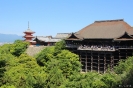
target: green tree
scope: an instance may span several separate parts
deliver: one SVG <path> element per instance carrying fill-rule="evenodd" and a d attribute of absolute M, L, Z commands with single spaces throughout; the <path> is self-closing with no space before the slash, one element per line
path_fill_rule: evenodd
<path fill-rule="evenodd" d="M 132 74 L 133 70 L 133 57 L 130 57 L 125 60 L 120 61 L 118 65 L 119 66 L 116 66 L 114 70 L 116 73 L 117 74 L 121 77 L 121 81 L 123 85 L 125 85 L 129 84 L 129 85 L 133 84 L 133 72 Z"/>
<path fill-rule="evenodd" d="M 15 58 L 14 57 L 12 54 L 8 53 L 9 54 L 5 53 L 3 53 L 1 54 L 0 52 L 0 86 L 5 83 L 2 79 L 4 75 L 4 74 L 6 71 L 6 67 L 7 67 L 10 62 L 11 64 L 11 60 Z"/>
<path fill-rule="evenodd" d="M 11 45 L 9 44 L 5 44 L 1 46 L 0 47 L 0 54 L 9 54 L 10 53 L 10 49 Z"/>
<path fill-rule="evenodd" d="M 10 50 L 10 52 L 15 56 L 19 56 L 23 53 L 24 53 L 27 48 L 29 44 L 29 43 L 24 41 L 18 40 L 17 40 L 11 45 Z"/>
<path fill-rule="evenodd" d="M 46 78 L 45 70 L 44 72 L 45 67 L 40 67 L 36 62 L 35 58 L 29 56 L 25 54 L 22 54 L 19 58 L 11 59 L 14 61 L 11 61 L 6 69 L 6 71 L 4 75 L 2 80 L 6 83 L 5 84 L 9 86 L 9 85 L 13 85 L 17 88 L 35 88 L 33 87 L 38 88 L 44 88 L 42 87 L 45 81 L 45 76 Z M 41 79 L 38 79 L 39 78 Z"/>
<path fill-rule="evenodd" d="M 51 69 L 53 70 L 50 70 L 46 78 L 45 86 L 46 84 L 45 88 L 57 88 L 61 87 L 64 83 L 65 82 L 65 78 L 63 76 L 62 71 L 57 67 L 59 66 L 55 66 L 55 67 Z"/>
<path fill-rule="evenodd" d="M 66 41 L 62 40 L 61 41 L 56 43 L 55 45 L 55 49 L 54 54 L 55 55 L 59 54 L 61 51 L 62 50 L 67 49 L 65 48 L 66 46 L 65 42 Z"/>
<path fill-rule="evenodd" d="M 0 87 L 1 88 L 17 88 L 13 85 L 7 86 L 8 85 L 4 85 Z"/>
<path fill-rule="evenodd" d="M 106 84 L 107 88 L 117 88 L 119 84 L 120 86 L 121 82 L 120 83 L 121 79 L 120 76 L 114 73 L 110 73 L 112 72 L 103 74 L 102 79 L 101 77 L 101 81 L 102 81 Z"/>
<path fill-rule="evenodd" d="M 70 52 L 71 51 L 66 50 L 62 50 L 56 57 L 58 61 L 59 59 L 59 61 L 58 65 L 61 70 L 62 70 L 63 74 L 66 78 L 75 73 L 76 72 L 80 72 L 81 66 L 81 64 L 80 64 L 78 55 L 75 54 Z"/>
<path fill-rule="evenodd" d="M 71 75 L 69 79 L 68 83 L 66 83 L 66 88 L 107 88 L 105 83 L 100 80 L 102 77 L 102 75 L 101 75 L 96 72 L 89 72 L 87 73 L 75 73 L 75 75 Z"/>
<path fill-rule="evenodd" d="M 38 64 L 41 66 L 47 66 L 48 62 L 52 59 L 54 59 L 54 47 L 48 47 L 44 49 L 34 57 L 36 58 Z"/>

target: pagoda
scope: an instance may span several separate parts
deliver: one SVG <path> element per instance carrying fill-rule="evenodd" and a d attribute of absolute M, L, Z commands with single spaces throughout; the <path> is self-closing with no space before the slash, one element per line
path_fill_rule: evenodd
<path fill-rule="evenodd" d="M 25 40 L 23 41 L 26 41 L 30 42 L 30 45 L 34 45 L 35 43 L 35 41 L 31 41 L 33 40 L 31 39 L 35 37 L 31 34 L 34 34 L 35 32 L 31 30 L 30 31 L 29 25 L 29 21 L 28 24 L 28 28 L 25 32 L 24 30 L 25 37 L 24 35 Z"/>

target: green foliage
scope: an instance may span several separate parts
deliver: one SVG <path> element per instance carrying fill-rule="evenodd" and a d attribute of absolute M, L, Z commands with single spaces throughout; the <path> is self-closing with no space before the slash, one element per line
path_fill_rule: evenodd
<path fill-rule="evenodd" d="M 61 70 L 56 66 L 54 68 L 53 67 L 51 71 L 50 69 L 48 76 L 47 75 L 45 84 L 46 86 L 44 87 L 49 88 L 57 88 L 61 87 L 62 83 L 63 85 L 65 81 L 65 78 L 64 78 Z"/>
<path fill-rule="evenodd" d="M 101 79 L 101 81 L 102 81 L 106 84 L 107 88 L 114 88 L 118 87 L 118 83 L 120 86 L 120 78 L 117 74 L 113 73 L 107 73 L 103 74 L 103 75 Z"/>
<path fill-rule="evenodd" d="M 12 62 L 11 60 L 14 59 L 14 56 L 10 54 L 7 54 L 3 53 L 5 54 L 0 54 L 0 84 L 1 86 L 4 82 L 2 79 L 4 75 L 4 74 L 6 71 L 6 67 L 8 67 L 8 64 Z"/>
<path fill-rule="evenodd" d="M 124 60 L 119 62 L 119 65 L 115 67 L 114 71 L 118 74 L 120 75 L 122 84 L 126 84 L 125 85 L 129 84 L 133 84 L 133 57 L 129 57 L 129 58 L 124 61 Z"/>
<path fill-rule="evenodd" d="M 10 52 L 15 56 L 19 56 L 23 53 L 24 53 L 27 48 L 27 47 L 29 44 L 29 43 L 24 41 L 18 40 L 17 40 L 13 43 L 15 44 L 12 44 L 10 48 Z"/>
<path fill-rule="evenodd" d="M 10 53 L 10 49 L 11 45 L 9 44 L 5 44 L 1 46 L 0 47 L 0 54 L 9 54 Z"/>
<path fill-rule="evenodd" d="M 56 43 L 55 45 L 55 49 L 54 54 L 56 55 L 62 51 L 60 50 L 64 50 L 66 46 L 65 42 L 66 41 L 62 40 L 61 41 Z"/>
<path fill-rule="evenodd" d="M 38 64 L 42 66 L 46 66 L 47 70 L 46 69 L 47 73 L 51 68 L 54 68 L 54 66 L 58 66 L 58 67 L 62 72 L 62 74 L 66 77 L 67 77 L 73 74 L 73 72 L 79 72 L 81 65 L 79 61 L 79 59 L 78 55 L 75 54 L 70 52 L 71 51 L 65 50 L 61 50 L 59 51 L 61 52 L 56 55 L 54 55 L 55 47 L 50 47 L 46 48 L 39 53 L 36 57 Z"/>
<path fill-rule="evenodd" d="M 17 88 L 13 85 L 9 86 L 5 85 L 1 86 L 0 88 Z"/>
<path fill-rule="evenodd" d="M 133 68 L 133 57 L 129 57 L 128 59 L 124 61 L 125 60 L 122 60 L 120 61 L 118 66 L 115 67 L 115 71 L 117 74 L 121 74 L 125 71 L 128 72 L 132 69 L 130 68 Z"/>
<path fill-rule="evenodd" d="M 37 55 L 36 56 L 37 61 L 40 66 L 46 66 L 46 71 L 48 75 L 47 74 L 46 81 L 46 88 L 57 88 L 61 87 L 61 88 L 65 86 L 65 82 L 62 80 L 68 79 L 66 78 L 70 78 L 68 77 L 75 74 L 73 73 L 79 73 L 81 65 L 79 61 L 79 59 L 78 55 L 75 54 L 70 52 L 70 51 L 64 49 L 65 45 L 64 41 L 62 41 L 57 43 L 56 43 L 55 47 L 50 47 L 46 48 L 43 50 Z"/>
<path fill-rule="evenodd" d="M 55 46 L 51 47 L 47 47 L 34 57 L 28 56 L 28 55 L 24 53 L 28 44 L 27 42 L 23 42 L 18 40 L 13 44 L 6 44 L 0 47 L 0 88 L 118 88 L 119 85 L 132 85 L 133 83 L 133 57 L 129 57 L 128 59 L 119 62 L 119 65 L 114 68 L 114 72 L 111 72 L 109 69 L 106 73 L 102 74 L 95 72 L 80 73 L 81 64 L 79 61 L 79 56 L 67 50 L 65 50 L 65 42 L 63 41 L 56 43 Z"/>
<path fill-rule="evenodd" d="M 54 56 L 54 47 L 48 47 L 46 48 L 40 52 L 40 53 L 35 56 L 36 59 L 38 64 L 41 66 L 47 66 L 48 61 L 49 61 L 54 58 L 53 54 Z"/>
<path fill-rule="evenodd" d="M 81 73 L 83 74 L 79 73 L 75 73 L 75 75 L 71 75 L 71 77 L 69 79 L 68 83 L 66 84 L 66 88 L 107 88 L 106 84 L 102 81 L 101 82 L 102 75 L 101 75 L 96 72 L 89 72 L 87 73 Z"/>
<path fill-rule="evenodd" d="M 33 58 L 25 54 L 23 54 L 18 58 L 14 59 L 15 64 L 16 63 L 14 66 L 10 63 L 8 68 L 7 66 L 7 71 L 6 71 L 2 80 L 4 81 L 6 85 L 15 85 L 15 87 L 20 88 L 32 88 L 34 85 L 42 83 L 43 85 L 43 83 L 41 80 L 40 82 L 38 78 L 44 79 L 44 78 L 46 75 L 43 69 L 45 68 L 40 67 L 36 62 L 35 58 Z"/>
<path fill-rule="evenodd" d="M 71 51 L 66 50 L 62 50 L 61 53 L 59 53 L 56 57 L 58 61 L 59 59 L 58 67 L 59 65 L 59 67 L 62 71 L 65 76 L 65 77 L 69 77 L 71 75 L 75 73 L 73 72 L 79 72 L 80 70 L 81 64 L 80 64 L 78 55 L 75 54 L 70 52 Z"/>

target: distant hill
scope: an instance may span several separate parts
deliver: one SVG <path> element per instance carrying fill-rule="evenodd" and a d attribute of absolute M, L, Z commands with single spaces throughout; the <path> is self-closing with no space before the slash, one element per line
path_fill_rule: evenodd
<path fill-rule="evenodd" d="M 0 43 L 7 42 L 14 42 L 16 40 L 23 40 L 25 39 L 21 37 L 23 36 L 19 36 L 15 34 L 4 34 L 0 33 Z"/>

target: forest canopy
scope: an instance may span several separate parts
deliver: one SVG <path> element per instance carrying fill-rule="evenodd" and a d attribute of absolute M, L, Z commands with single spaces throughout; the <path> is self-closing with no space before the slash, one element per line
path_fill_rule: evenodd
<path fill-rule="evenodd" d="M 44 48 L 41 52 L 36 55 L 32 57 L 26 54 L 25 52 L 29 44 L 28 42 L 20 41 L 21 40 L 17 40 L 12 44 L 6 44 L 2 46 L 0 46 L 0 88 L 110 88 L 129 87 L 133 87 L 133 61 L 133 57 L 130 57 L 124 61 L 123 60 L 119 62 L 118 66 L 115 66 L 113 72 L 109 70 L 106 73 L 102 74 L 98 73 L 94 71 L 93 72 L 81 73 L 80 70 L 82 65 L 80 63 L 78 55 L 75 54 L 66 49 L 65 48 L 65 43 L 63 40 L 59 42 L 56 43 L 55 46 Z"/>

